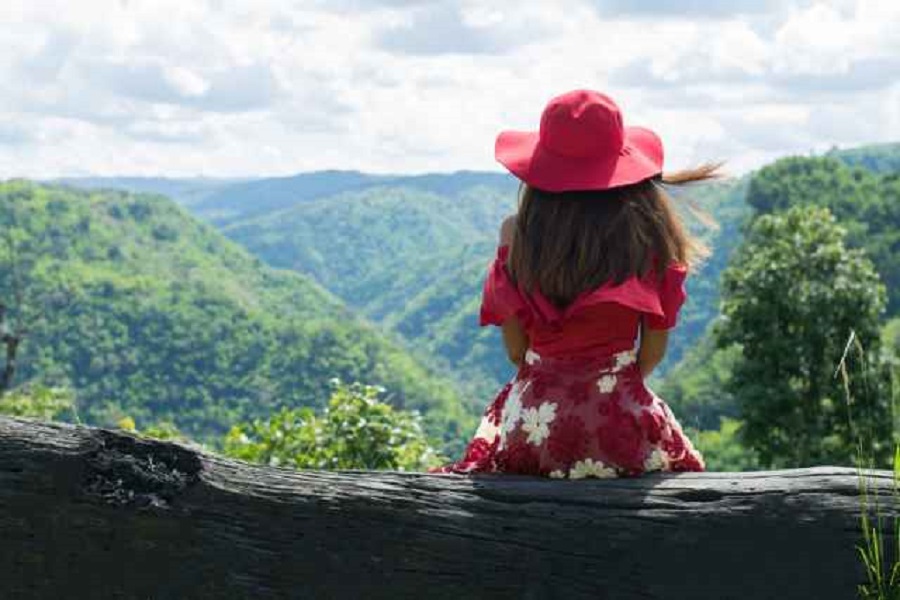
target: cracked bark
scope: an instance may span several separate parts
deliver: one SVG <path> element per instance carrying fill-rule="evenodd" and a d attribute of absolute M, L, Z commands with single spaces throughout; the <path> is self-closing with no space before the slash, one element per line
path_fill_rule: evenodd
<path fill-rule="evenodd" d="M 515 475 L 437 475 L 384 471 L 303 471 L 254 465 L 198 452 L 178 444 L 138 438 L 125 432 L 0 416 L 0 587 L 3 598 L 467 598 L 757 599 L 852 599 L 865 577 L 854 545 L 861 544 L 859 482 L 855 468 L 826 467 L 751 473 L 650 474 L 638 479 L 567 481 Z M 870 471 L 871 484 L 885 515 L 897 514 L 890 471 Z M 889 560 L 894 543 L 888 518 L 884 523 Z"/>

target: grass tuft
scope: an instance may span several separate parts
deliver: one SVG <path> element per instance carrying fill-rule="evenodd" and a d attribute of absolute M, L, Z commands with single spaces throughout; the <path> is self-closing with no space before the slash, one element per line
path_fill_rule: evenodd
<path fill-rule="evenodd" d="M 858 354 L 863 372 L 864 384 L 868 383 L 865 379 L 865 352 L 854 331 L 851 330 L 845 349 L 835 372 L 835 378 L 839 373 L 842 378 L 851 434 L 856 438 L 856 467 L 858 476 L 861 502 L 860 523 L 863 536 L 863 545 L 856 545 L 868 581 L 858 586 L 858 596 L 863 600 L 900 600 L 900 519 L 894 514 L 894 540 L 897 545 L 894 553 L 895 559 L 888 574 L 885 569 L 884 526 L 877 489 L 873 495 L 875 519 L 874 526 L 870 514 L 870 505 L 869 486 L 871 482 L 871 474 L 875 467 L 873 457 L 864 456 L 862 439 L 853 422 L 851 407 L 853 401 L 850 391 L 850 377 L 846 364 L 846 358 L 852 346 Z M 895 501 L 900 499 L 900 447 L 894 439 L 893 470 L 893 494 Z M 894 378 L 892 375 L 890 389 L 891 415 L 895 439 L 897 418 Z M 864 470 L 868 466 L 868 476 L 864 475 Z"/>

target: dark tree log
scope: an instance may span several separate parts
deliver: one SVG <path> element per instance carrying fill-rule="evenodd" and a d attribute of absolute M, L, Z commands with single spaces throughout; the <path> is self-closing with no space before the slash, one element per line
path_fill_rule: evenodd
<path fill-rule="evenodd" d="M 306 471 L 258 466 L 112 430 L 0 417 L 0 595 L 4 598 L 139 598 L 144 599 L 261 598 L 585 598 L 693 600 L 760 599 L 852 599 L 865 578 L 855 545 L 861 544 L 859 482 L 856 469 L 829 467 L 750 473 L 648 474 L 642 478 L 568 481 L 515 475 L 434 475 L 404 472 Z M 870 471 L 883 514 L 896 515 L 890 471 Z M 886 536 L 893 520 L 884 520 Z"/>

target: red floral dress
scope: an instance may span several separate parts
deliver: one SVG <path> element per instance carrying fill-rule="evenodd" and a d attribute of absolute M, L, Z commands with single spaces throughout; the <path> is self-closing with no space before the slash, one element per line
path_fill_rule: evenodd
<path fill-rule="evenodd" d="M 669 329 L 675 326 L 677 314 L 686 297 L 684 282 L 687 272 L 684 266 L 673 262 L 665 271 L 661 284 L 654 272 L 615 285 L 610 283 L 583 293 L 562 311 L 537 292 L 529 294 L 512 283 L 505 269 L 509 246 L 501 245 L 485 279 L 479 325 L 499 325 L 514 315 L 529 335 L 530 347 L 515 377 L 505 384 L 485 411 L 479 426 L 462 459 L 428 470 L 432 473 L 504 472 L 563 478 L 638 476 L 647 471 L 704 471 L 706 465 L 666 403 L 645 385 L 636 361 L 640 321 L 649 329 Z"/>

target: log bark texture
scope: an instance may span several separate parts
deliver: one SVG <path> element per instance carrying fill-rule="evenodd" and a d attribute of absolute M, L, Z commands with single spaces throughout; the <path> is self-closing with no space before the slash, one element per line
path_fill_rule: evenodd
<path fill-rule="evenodd" d="M 187 446 L 142 438 L 120 431 L 0 416 L 0 598 L 66 598 L 188 599 L 195 598 L 513 598 L 674 599 L 678 600 L 827 599 L 851 600 L 865 577 L 855 546 L 861 544 L 859 478 L 854 468 L 823 467 L 765 472 L 649 474 L 637 479 L 556 480 L 517 475 L 444 475 L 387 471 L 304 471 L 255 465 L 195 451 Z M 870 503 L 876 496 L 886 517 L 896 515 L 892 476 L 889 471 L 865 471 L 871 480 Z M 889 559 L 895 543 L 888 518 L 884 523 Z"/>

